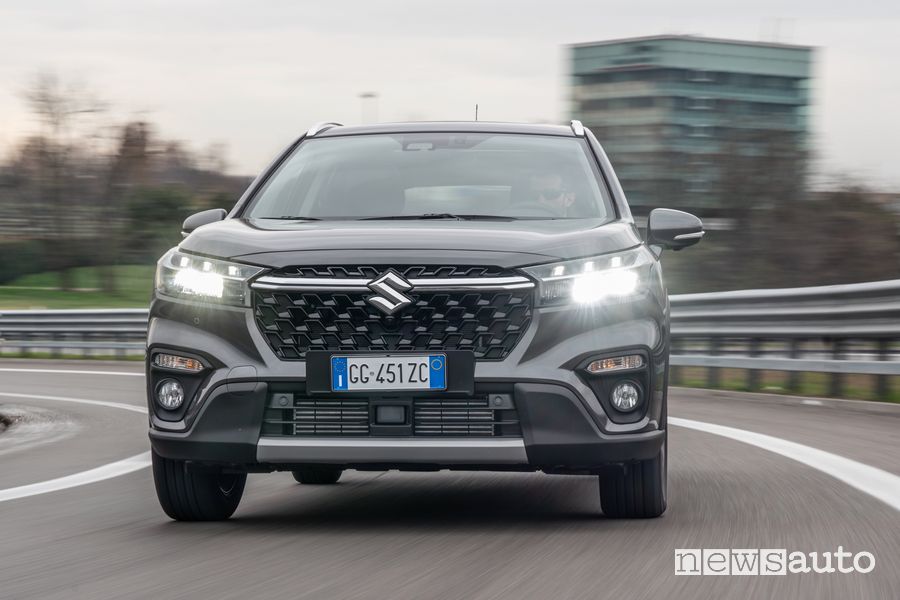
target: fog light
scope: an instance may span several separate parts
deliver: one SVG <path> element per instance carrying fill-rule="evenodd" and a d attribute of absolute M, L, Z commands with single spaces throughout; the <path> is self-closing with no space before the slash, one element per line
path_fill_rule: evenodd
<path fill-rule="evenodd" d="M 611 402 L 616 409 L 622 412 L 626 412 L 635 408 L 639 403 L 641 399 L 641 394 L 640 387 L 632 381 L 624 381 L 616 385 L 613 390 L 611 396 Z"/>
<path fill-rule="evenodd" d="M 199 360 L 192 358 L 175 355 L 159 353 L 155 355 L 153 361 L 154 365 L 161 368 L 185 371 L 195 373 L 203 370 L 204 366 Z"/>
<path fill-rule="evenodd" d="M 644 358 L 640 355 L 627 355 L 601 359 L 590 362 L 585 369 L 590 373 L 594 374 L 637 369 L 644 367 Z"/>
<path fill-rule="evenodd" d="M 171 379 L 163 380 L 158 386 L 156 395 L 158 404 L 168 410 L 174 410 L 180 407 L 184 400 L 184 390 L 182 386 L 178 381 Z"/>

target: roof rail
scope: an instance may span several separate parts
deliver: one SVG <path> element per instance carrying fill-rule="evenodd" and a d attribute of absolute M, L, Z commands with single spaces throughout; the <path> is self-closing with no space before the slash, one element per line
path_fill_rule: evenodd
<path fill-rule="evenodd" d="M 306 133 L 306 137 L 313 137 L 322 132 L 333 127 L 338 126 L 342 126 L 342 123 L 332 122 L 319 122 L 310 127 Z"/>
<path fill-rule="evenodd" d="M 585 137 L 585 130 L 583 124 L 578 120 L 570 120 L 570 126 L 574 134 L 579 137 Z"/>

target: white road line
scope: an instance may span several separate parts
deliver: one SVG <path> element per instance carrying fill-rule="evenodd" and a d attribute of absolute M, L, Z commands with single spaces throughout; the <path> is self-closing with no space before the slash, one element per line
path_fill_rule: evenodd
<path fill-rule="evenodd" d="M 54 396 L 27 394 L 18 393 L 0 392 L 0 397 L 7 397 L 29 399 L 79 403 L 83 404 L 116 408 L 146 414 L 147 410 L 145 407 L 116 402 Z"/>
<path fill-rule="evenodd" d="M 0 372 L 33 373 L 75 374 L 96 375 L 128 376 L 139 377 L 144 377 L 144 373 L 140 372 L 105 371 L 95 371 L 56 369 L 27 369 L 5 368 L 0 368 Z"/>
<path fill-rule="evenodd" d="M 151 464 L 150 451 L 92 469 L 74 474 L 38 483 L 0 490 L 0 502 L 18 499 L 76 487 L 97 482 L 127 474 L 145 468 Z"/>
<path fill-rule="evenodd" d="M 877 499 L 900 511 L 900 477 L 886 471 L 834 454 L 808 446 L 776 437 L 740 429 L 693 420 L 674 417 L 669 417 L 668 422 L 674 425 L 704 432 L 740 441 L 789 458 L 832 476 L 848 485 Z"/>
<path fill-rule="evenodd" d="M 150 452 L 145 452 L 128 458 L 74 474 L 42 482 L 0 490 L 0 502 L 48 493 L 93 483 L 123 475 L 145 468 L 150 465 Z M 13 393 L 0 392 L 0 396 L 7 397 L 68 402 L 126 410 L 143 414 L 147 414 L 147 408 L 115 402 L 66 397 Z"/>

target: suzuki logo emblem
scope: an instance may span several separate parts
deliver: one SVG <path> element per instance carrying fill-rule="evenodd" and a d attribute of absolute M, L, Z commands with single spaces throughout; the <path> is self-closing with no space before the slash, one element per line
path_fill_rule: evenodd
<path fill-rule="evenodd" d="M 390 315 L 411 304 L 413 300 L 401 292 L 409 291 L 413 287 L 410 283 L 394 271 L 389 270 L 367 284 L 368 288 L 377 294 L 366 299 L 368 302 L 386 314 Z"/>

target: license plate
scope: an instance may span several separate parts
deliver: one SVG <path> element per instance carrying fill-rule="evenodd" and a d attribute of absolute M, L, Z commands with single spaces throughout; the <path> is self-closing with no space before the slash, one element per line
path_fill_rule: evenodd
<path fill-rule="evenodd" d="M 331 369 L 332 391 L 399 390 L 446 390 L 446 356 L 442 354 L 432 355 L 391 355 L 331 356 Z"/>

